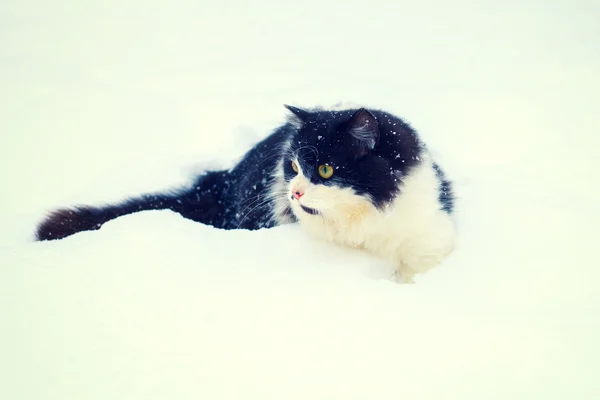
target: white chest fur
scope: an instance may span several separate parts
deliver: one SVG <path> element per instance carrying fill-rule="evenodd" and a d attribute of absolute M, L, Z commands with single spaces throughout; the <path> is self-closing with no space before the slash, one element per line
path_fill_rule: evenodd
<path fill-rule="evenodd" d="M 398 278 L 403 282 L 412 282 L 415 274 L 425 272 L 439 263 L 452 252 L 455 245 L 455 231 L 454 224 L 449 214 L 441 210 L 438 194 L 439 182 L 430 160 L 428 156 L 407 175 L 403 177 L 399 194 L 394 201 L 383 210 L 378 210 L 365 197 L 356 195 L 351 189 L 325 188 L 321 185 L 312 185 L 300 173 L 287 185 L 289 193 L 300 185 L 306 194 L 298 201 L 290 199 L 292 208 L 302 227 L 315 236 L 339 244 L 363 249 L 377 256 L 393 262 L 399 274 Z M 322 215 L 312 215 L 303 211 L 299 204 L 320 210 Z"/>

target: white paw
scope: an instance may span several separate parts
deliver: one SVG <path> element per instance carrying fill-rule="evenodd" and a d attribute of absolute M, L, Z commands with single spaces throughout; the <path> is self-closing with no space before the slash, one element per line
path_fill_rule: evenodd
<path fill-rule="evenodd" d="M 407 268 L 404 268 L 400 267 L 394 271 L 393 276 L 394 280 L 398 283 L 403 284 L 415 284 L 414 279 L 415 273 Z"/>

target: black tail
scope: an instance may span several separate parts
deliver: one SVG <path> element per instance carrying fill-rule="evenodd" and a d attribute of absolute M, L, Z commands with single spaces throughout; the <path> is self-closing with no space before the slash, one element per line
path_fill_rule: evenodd
<path fill-rule="evenodd" d="M 223 189 L 222 184 L 227 173 L 226 171 L 215 171 L 199 177 L 192 188 L 173 193 L 149 195 L 144 195 L 138 198 L 130 199 L 120 204 L 100 207 L 83 206 L 61 209 L 52 212 L 39 225 L 36 232 L 36 239 L 41 241 L 61 239 L 79 232 L 99 229 L 104 223 L 124 215 L 146 210 L 154 210 L 169 209 L 179 213 L 186 218 L 211 225 L 216 225 L 219 219 L 223 218 Z"/>

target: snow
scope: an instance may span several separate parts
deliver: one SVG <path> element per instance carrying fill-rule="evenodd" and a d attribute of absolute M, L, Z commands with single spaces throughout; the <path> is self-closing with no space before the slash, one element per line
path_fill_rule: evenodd
<path fill-rule="evenodd" d="M 106 2 L 29 1 L 5 3 L 0 14 L 1 89 L 0 126 L 0 399 L 441 399 L 589 399 L 599 397 L 600 276 L 597 252 L 600 200 L 598 177 L 600 71 L 600 9 L 596 1 L 458 2 L 335 2 L 207 2 L 104 1 Z M 142 212 L 112 221 L 98 231 L 82 233 L 58 242 L 33 243 L 30 234 L 44 212 L 57 206 L 80 203 L 93 204 L 185 184 L 193 172 L 216 166 L 230 167 L 245 150 L 285 119 L 284 103 L 305 106 L 333 104 L 345 99 L 396 112 L 418 130 L 457 187 L 460 244 L 453 256 L 409 286 L 389 281 L 390 266 L 365 254 L 311 240 L 296 225 L 258 231 L 222 231 L 188 221 L 168 211 Z"/>

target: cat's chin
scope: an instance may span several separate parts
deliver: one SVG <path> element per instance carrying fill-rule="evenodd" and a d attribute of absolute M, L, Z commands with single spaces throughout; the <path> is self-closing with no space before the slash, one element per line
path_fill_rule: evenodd
<path fill-rule="evenodd" d="M 319 210 L 309 207 L 303 205 L 298 202 L 294 202 L 296 203 L 291 203 L 291 208 L 294 214 L 299 218 L 300 218 L 307 214 L 316 216 L 322 214 Z"/>
<path fill-rule="evenodd" d="M 304 206 L 305 205 L 300 205 L 301 209 L 305 212 L 311 215 L 319 215 L 320 213 L 318 210 Z"/>

